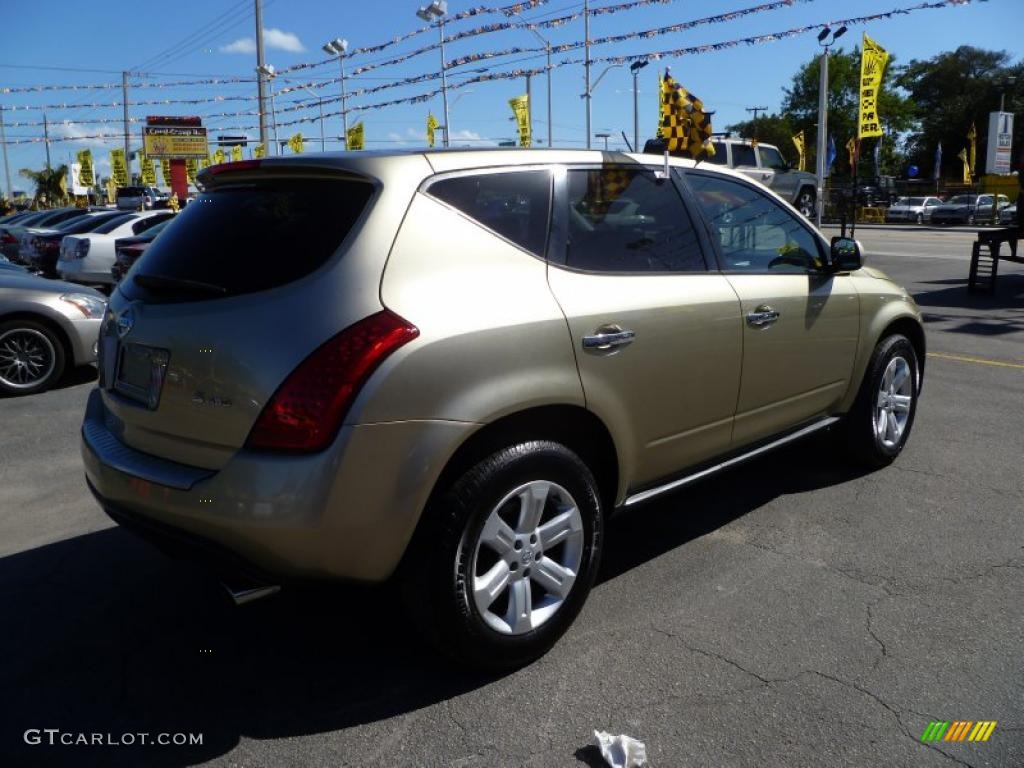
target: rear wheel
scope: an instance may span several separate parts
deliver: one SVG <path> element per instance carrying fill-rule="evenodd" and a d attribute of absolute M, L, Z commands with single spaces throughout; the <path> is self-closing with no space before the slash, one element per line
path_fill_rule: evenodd
<path fill-rule="evenodd" d="M 796 206 L 800 213 L 809 219 L 815 216 L 815 192 L 809 189 L 803 189 L 800 193 L 797 199 Z"/>
<path fill-rule="evenodd" d="M 52 331 L 43 325 L 29 320 L 14 320 L 0 324 L 0 393 L 24 395 L 40 392 L 52 386 L 60 377 L 64 370 L 65 356 L 62 344 Z"/>
<path fill-rule="evenodd" d="M 878 343 L 870 361 L 855 404 L 847 418 L 846 431 L 847 443 L 855 459 L 872 469 L 889 465 L 901 452 L 910 434 L 916 412 L 919 383 L 919 365 L 914 347 L 906 337 L 896 334 L 885 338 Z"/>
<path fill-rule="evenodd" d="M 975 222 L 975 218 L 974 214 L 968 214 L 966 221 L 966 225 L 969 226 L 974 226 Z"/>
<path fill-rule="evenodd" d="M 916 223 L 920 225 L 921 224 L 923 223 L 924 219 L 923 213 L 918 212 L 916 216 Z"/>
<path fill-rule="evenodd" d="M 486 668 L 505 668 L 523 665 L 545 653 L 569 627 L 584 603 L 596 576 L 602 541 L 602 512 L 595 479 L 579 457 L 560 443 L 533 440 L 503 449 L 477 463 L 449 486 L 431 510 L 403 568 L 403 590 L 409 610 L 425 635 L 438 649 L 460 662 Z"/>

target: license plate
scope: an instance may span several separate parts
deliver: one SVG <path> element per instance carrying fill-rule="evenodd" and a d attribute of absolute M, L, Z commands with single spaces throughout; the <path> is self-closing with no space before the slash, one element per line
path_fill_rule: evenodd
<path fill-rule="evenodd" d="M 146 404 L 149 409 L 155 410 L 158 406 L 170 354 L 165 350 L 137 344 L 123 344 L 118 353 L 117 369 L 114 380 L 114 389 L 129 398 Z"/>

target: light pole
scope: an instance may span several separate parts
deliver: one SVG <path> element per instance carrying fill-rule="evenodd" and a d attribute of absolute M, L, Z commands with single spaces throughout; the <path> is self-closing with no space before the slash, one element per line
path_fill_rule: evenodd
<path fill-rule="evenodd" d="M 546 53 L 546 75 L 547 97 L 547 132 L 548 146 L 550 149 L 553 145 L 552 106 L 551 70 L 551 42 L 543 36 L 532 26 L 527 22 L 526 29 L 531 32 L 534 36 L 544 44 Z M 532 99 L 530 103 L 531 122 L 532 120 Z"/>
<path fill-rule="evenodd" d="M 321 152 L 325 151 L 324 117 L 323 114 L 323 101 L 322 97 L 307 86 L 299 86 L 304 90 L 314 96 L 318 100 L 320 130 Z"/>
<path fill-rule="evenodd" d="M 273 65 L 267 64 L 256 67 L 256 70 L 259 77 L 264 78 L 269 90 L 269 96 L 271 104 L 272 121 L 275 150 L 275 154 L 279 155 L 281 154 L 278 136 L 276 117 L 276 110 L 272 82 L 277 73 Z"/>
<path fill-rule="evenodd" d="M 638 94 L 638 74 L 641 69 L 647 66 L 649 62 L 645 60 L 633 62 L 629 67 L 633 77 L 634 115 L 634 135 L 633 150 L 640 153 L 639 142 Z"/>
<path fill-rule="evenodd" d="M 817 143 L 816 156 L 816 175 L 817 179 L 816 200 L 816 225 L 821 228 L 824 206 L 824 178 L 826 169 L 827 137 L 827 121 L 828 63 L 829 49 L 847 30 L 846 26 L 841 26 L 833 33 L 829 27 L 825 25 L 818 36 L 819 45 L 824 49 L 820 59 L 820 75 Z"/>
<path fill-rule="evenodd" d="M 592 95 L 593 89 L 591 85 L 590 74 L 590 69 L 591 65 L 590 54 L 589 0 L 584 0 L 584 10 L 585 76 L 585 92 L 584 97 L 586 100 L 586 123 L 585 127 L 586 137 L 586 148 L 591 149 L 591 121 L 592 116 L 591 109 Z"/>
<path fill-rule="evenodd" d="M 348 136 L 347 105 L 346 107 L 347 95 L 345 79 L 344 57 L 348 47 L 348 43 L 347 39 L 337 38 L 324 44 L 322 48 L 325 52 L 331 55 L 337 55 L 340 64 L 341 80 L 341 105 L 343 128 L 343 145 L 346 150 L 348 149 Z M 322 120 L 322 103 L 321 105 L 321 122 Z"/>
<path fill-rule="evenodd" d="M 444 40 L 444 17 L 447 12 L 447 0 L 433 0 L 430 5 L 421 7 L 416 13 L 417 17 L 429 23 L 436 18 L 438 22 L 440 45 L 442 92 L 444 111 L 444 147 L 450 147 L 450 127 L 447 88 Z"/>
<path fill-rule="evenodd" d="M 587 136 L 586 143 L 587 149 L 591 149 L 591 136 L 590 132 L 592 95 L 603 78 L 609 71 L 615 68 L 621 68 L 623 64 L 612 64 L 605 68 L 597 78 L 596 78 L 591 85 L 589 75 L 589 66 L 587 69 L 586 83 L 587 89 L 585 93 L 579 97 L 587 100 L 587 120 L 586 124 L 587 132 Z"/>
<path fill-rule="evenodd" d="M 601 132 L 593 134 L 595 138 L 604 139 L 604 151 L 608 152 L 608 141 L 611 135 L 610 133 L 606 132 Z"/>

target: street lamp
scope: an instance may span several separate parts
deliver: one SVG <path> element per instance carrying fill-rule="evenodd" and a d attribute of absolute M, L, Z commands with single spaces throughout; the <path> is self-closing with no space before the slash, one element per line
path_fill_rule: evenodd
<path fill-rule="evenodd" d="M 444 108 L 444 146 L 449 148 L 450 127 L 447 88 L 444 40 L 444 17 L 447 12 L 447 0 L 433 0 L 430 5 L 421 7 L 416 13 L 418 17 L 429 24 L 436 18 L 438 22 L 440 44 L 442 93 Z"/>
<path fill-rule="evenodd" d="M 615 68 L 621 68 L 623 64 L 612 64 L 605 68 L 592 84 L 589 81 L 589 75 L 586 80 L 586 91 L 580 95 L 580 99 L 586 99 L 587 103 L 587 127 L 586 148 L 591 149 L 590 122 L 591 124 L 590 115 L 592 96 L 598 85 L 605 75 L 611 70 Z"/>
<path fill-rule="evenodd" d="M 606 132 L 599 132 L 594 134 L 595 138 L 604 139 L 604 149 L 607 153 L 608 149 L 608 141 L 612 133 Z"/>
<path fill-rule="evenodd" d="M 640 153 L 639 142 L 638 96 L 638 74 L 641 69 L 647 66 L 649 62 L 646 60 L 639 60 L 634 62 L 629 66 L 633 77 L 634 111 L 634 141 L 633 150 Z"/>
<path fill-rule="evenodd" d="M 343 145 L 346 150 L 348 149 L 348 130 L 346 101 L 347 97 L 345 80 L 344 57 L 348 47 L 348 43 L 347 39 L 337 38 L 322 45 L 323 50 L 330 55 L 337 55 L 340 64 L 341 76 L 341 106 L 343 126 Z"/>
<path fill-rule="evenodd" d="M 816 167 L 817 184 L 816 197 L 816 225 L 821 228 L 824 206 L 824 179 L 826 166 L 827 138 L 827 117 L 828 63 L 829 49 L 847 30 L 846 26 L 841 26 L 833 32 L 829 27 L 824 26 L 818 36 L 818 43 L 824 49 L 820 59 L 820 75 Z"/>
<path fill-rule="evenodd" d="M 274 142 L 276 149 L 276 154 L 280 155 L 280 146 L 278 142 L 278 135 L 276 117 L 276 110 L 272 85 L 272 81 L 277 75 L 275 68 L 269 64 L 257 66 L 256 71 L 259 77 L 264 78 L 269 88 L 269 93 L 271 104 L 273 132 L 274 134 Z"/>
<path fill-rule="evenodd" d="M 323 100 L 321 96 L 305 85 L 300 85 L 301 88 L 318 100 L 320 129 L 321 147 L 321 152 L 325 151 L 324 119 L 323 110 Z"/>
<path fill-rule="evenodd" d="M 552 89 L 551 42 L 543 36 L 531 25 L 527 22 L 526 29 L 544 44 L 546 53 L 546 74 L 547 96 L 547 131 L 548 147 L 551 148 L 553 144 L 552 107 Z M 532 99 L 530 103 L 530 113 L 532 117 Z M 529 75 L 527 81 L 529 84 Z"/>

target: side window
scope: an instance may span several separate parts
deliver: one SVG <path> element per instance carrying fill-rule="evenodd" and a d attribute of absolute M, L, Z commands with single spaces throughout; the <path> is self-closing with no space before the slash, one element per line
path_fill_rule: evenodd
<path fill-rule="evenodd" d="M 155 215 L 140 219 L 134 223 L 132 228 L 134 234 L 140 234 L 169 218 L 169 216 L 159 215 Z"/>
<path fill-rule="evenodd" d="M 771 147 L 759 146 L 758 150 L 761 162 L 761 167 L 779 170 L 787 167 L 778 149 Z"/>
<path fill-rule="evenodd" d="M 551 173 L 545 169 L 468 175 L 442 179 L 434 182 L 426 189 L 429 194 L 450 205 L 475 221 L 535 255 L 543 256 L 546 249 L 551 192 Z"/>
<path fill-rule="evenodd" d="M 568 171 L 568 237 L 565 265 L 572 268 L 605 272 L 681 272 L 704 271 L 706 267 L 696 232 L 673 182 L 657 179 L 651 170 L 610 166 L 602 169 Z"/>
<path fill-rule="evenodd" d="M 728 158 L 725 142 L 712 142 L 715 154 L 706 158 L 706 162 L 722 165 L 728 165 Z"/>
<path fill-rule="evenodd" d="M 730 271 L 805 273 L 820 269 L 824 262 L 817 238 L 789 211 L 761 192 L 743 183 L 725 177 L 686 172 L 685 177 L 707 219 L 713 238 L 717 239 L 724 259 L 723 268 Z"/>
<path fill-rule="evenodd" d="M 733 160 L 733 166 L 736 167 L 744 166 L 749 167 L 757 167 L 754 151 L 753 147 L 747 144 L 732 144 Z"/>

